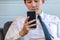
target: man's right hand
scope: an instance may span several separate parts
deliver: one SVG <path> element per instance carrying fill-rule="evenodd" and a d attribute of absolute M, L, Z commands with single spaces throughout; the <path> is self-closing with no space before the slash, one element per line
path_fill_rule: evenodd
<path fill-rule="evenodd" d="M 23 28 L 19 33 L 19 35 L 23 37 L 24 36 L 30 31 L 28 30 L 34 29 L 36 28 L 29 28 L 36 25 L 37 24 L 31 24 L 32 23 L 36 21 L 36 19 L 32 20 L 28 22 L 28 21 L 30 17 L 28 16 L 24 24 Z M 30 23 L 31 25 L 29 25 Z"/>

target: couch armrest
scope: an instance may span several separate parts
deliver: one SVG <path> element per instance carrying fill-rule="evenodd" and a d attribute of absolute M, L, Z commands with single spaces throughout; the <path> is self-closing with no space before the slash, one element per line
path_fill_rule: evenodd
<path fill-rule="evenodd" d="M 0 40 L 4 40 L 3 30 L 4 29 L 0 28 Z"/>

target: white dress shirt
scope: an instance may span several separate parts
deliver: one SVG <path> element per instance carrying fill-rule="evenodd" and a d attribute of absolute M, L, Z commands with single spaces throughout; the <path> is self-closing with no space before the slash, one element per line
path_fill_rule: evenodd
<path fill-rule="evenodd" d="M 7 32 L 6 37 L 5 35 L 5 40 L 45 40 L 45 38 L 43 30 L 41 25 L 38 19 L 36 18 L 37 27 L 33 30 L 30 30 L 27 35 L 26 35 L 23 37 L 20 36 L 19 33 L 22 29 L 23 27 L 23 25 L 26 19 L 26 16 L 21 16 L 19 17 L 15 20 L 14 20 L 9 29 Z M 60 21 L 58 17 L 50 15 L 48 15 L 42 12 L 40 15 L 42 19 L 42 20 L 46 25 L 47 28 L 49 32 L 54 38 L 53 39 L 51 36 L 52 40 L 60 40 Z"/>

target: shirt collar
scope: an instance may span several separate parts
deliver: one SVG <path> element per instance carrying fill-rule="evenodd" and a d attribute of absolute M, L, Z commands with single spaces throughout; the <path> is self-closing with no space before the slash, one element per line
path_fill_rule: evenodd
<path fill-rule="evenodd" d="M 43 11 L 38 15 L 42 16 L 40 17 L 43 18 Z"/>
<path fill-rule="evenodd" d="M 43 20 L 43 15 L 44 17 L 43 12 L 43 11 L 39 14 Z M 37 16 L 38 16 L 38 15 L 37 15 Z"/>

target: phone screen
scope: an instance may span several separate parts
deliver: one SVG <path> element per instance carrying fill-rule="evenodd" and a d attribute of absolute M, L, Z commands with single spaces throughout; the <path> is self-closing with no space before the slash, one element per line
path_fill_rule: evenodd
<path fill-rule="evenodd" d="M 36 19 L 36 15 L 35 11 L 27 11 L 27 16 L 29 16 L 30 17 L 28 21 L 30 21 L 34 19 Z M 32 23 L 29 25 L 33 24 L 36 24 L 36 21 Z M 31 28 L 36 28 L 36 26 L 32 26 Z"/>

